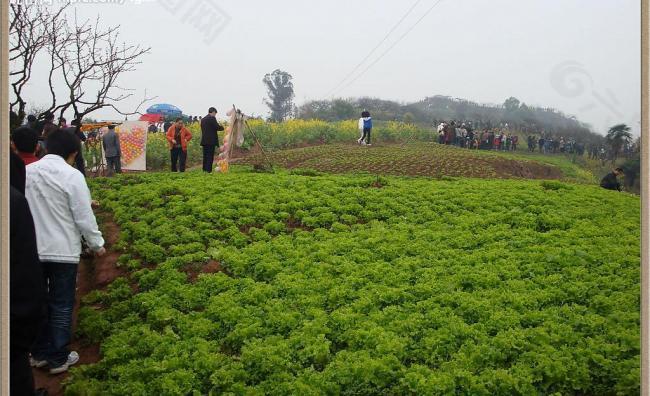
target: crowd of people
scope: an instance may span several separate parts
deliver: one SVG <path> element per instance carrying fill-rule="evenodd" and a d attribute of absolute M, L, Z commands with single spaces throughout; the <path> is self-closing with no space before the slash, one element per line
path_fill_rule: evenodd
<path fill-rule="evenodd" d="M 485 128 L 481 130 L 475 130 L 470 122 L 457 123 L 456 121 L 446 122 L 442 121 L 437 127 L 437 131 L 438 135 L 437 140 L 439 144 L 459 146 L 461 148 L 487 150 L 510 151 L 516 150 L 520 138 L 504 129 Z"/>
<path fill-rule="evenodd" d="M 461 122 L 452 121 L 448 122 L 443 121 L 435 127 L 438 135 L 436 141 L 440 144 L 457 146 L 463 148 L 484 150 L 513 151 L 517 150 L 520 142 L 519 136 L 511 131 L 507 126 L 500 128 L 487 128 L 475 129 L 471 121 Z M 536 135 L 532 134 L 526 137 L 527 149 L 529 153 L 538 152 L 542 154 L 575 154 L 582 157 L 587 151 L 590 159 L 604 159 L 609 157 L 609 152 L 603 145 L 592 145 L 587 149 L 584 143 L 578 142 L 574 138 L 556 137 L 549 134 Z"/>
<path fill-rule="evenodd" d="M 203 117 L 201 116 L 186 116 L 185 118 L 181 117 L 169 118 L 169 117 L 159 122 L 149 122 L 148 132 L 152 133 L 156 133 L 161 132 L 166 133 L 173 124 L 177 122 L 178 119 L 181 119 L 185 125 L 201 124 Z"/>
<path fill-rule="evenodd" d="M 30 117 L 28 124 L 12 131 L 10 160 L 10 284 L 12 292 L 10 298 L 10 358 L 11 394 L 35 394 L 32 367 L 47 368 L 51 374 L 61 374 L 79 361 L 79 354 L 69 349 L 72 333 L 72 319 L 75 296 L 78 264 L 82 253 L 82 242 L 94 255 L 101 256 L 105 253 L 104 242 L 93 212 L 94 205 L 82 170 L 78 167 L 82 140 L 79 134 L 79 122 L 73 123 L 74 127 L 67 127 L 63 121 L 56 125 L 48 114 L 40 125 Z"/>
<path fill-rule="evenodd" d="M 46 368 L 51 375 L 65 372 L 80 360 L 79 353 L 70 349 L 78 265 L 82 253 L 100 256 L 105 255 L 104 241 L 93 211 L 98 204 L 92 200 L 85 178 L 85 168 L 82 153 L 82 142 L 88 138 L 81 130 L 81 123 L 75 119 L 69 126 L 63 117 L 56 124 L 54 115 L 47 112 L 39 122 L 35 116 L 28 116 L 25 124 L 11 132 L 10 173 L 10 283 L 12 292 L 10 299 L 10 338 L 11 394 L 35 394 L 32 368 Z M 166 129 L 166 138 L 169 144 L 172 171 L 184 171 L 187 154 L 187 145 L 193 136 L 180 117 Z M 207 116 L 201 118 L 203 157 L 203 170 L 211 173 L 216 149 L 219 145 L 218 132 L 225 130 L 216 119 L 217 110 L 211 106 Z M 107 176 L 121 172 L 121 153 L 120 138 L 113 125 L 109 125 L 108 130 L 99 136 L 93 135 L 89 139 L 101 139 L 107 165 Z"/>
<path fill-rule="evenodd" d="M 601 145 L 594 145 L 589 146 L 587 150 L 589 159 L 598 160 L 604 165 L 606 161 L 613 161 L 616 157 L 610 147 L 608 147 Z M 639 152 L 640 147 L 635 144 L 624 144 L 621 153 L 624 158 L 630 158 L 635 152 Z"/>
<path fill-rule="evenodd" d="M 584 155 L 585 147 L 583 143 L 576 142 L 575 139 L 566 139 L 563 137 L 555 138 L 551 136 L 538 136 L 531 135 L 527 137 L 528 151 L 531 152 L 535 152 L 536 148 L 540 153 L 547 154 L 552 154 L 563 153 L 576 154 L 580 156 Z"/>

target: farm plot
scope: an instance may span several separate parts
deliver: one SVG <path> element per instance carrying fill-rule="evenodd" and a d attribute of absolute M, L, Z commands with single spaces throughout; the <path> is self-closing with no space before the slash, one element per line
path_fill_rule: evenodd
<path fill-rule="evenodd" d="M 421 142 L 402 145 L 383 145 L 368 147 L 353 145 L 333 144 L 274 152 L 269 155 L 272 163 L 288 169 L 299 168 L 308 168 L 331 173 L 366 172 L 393 175 L 424 176 L 455 176 L 479 178 L 517 178 L 540 179 L 560 179 L 564 176 L 561 168 L 555 165 L 528 160 L 523 156 L 462 149 L 430 143 Z M 263 155 L 257 154 L 236 161 L 242 164 L 262 164 L 266 161 Z M 568 164 L 568 168 L 577 168 L 579 167 Z"/>
<path fill-rule="evenodd" d="M 402 179 L 389 177 L 320 176 L 316 177 L 236 173 L 225 175 L 180 175 L 156 174 L 92 180 L 93 195 L 112 213 L 121 230 L 119 246 L 123 251 L 120 263 L 130 271 L 105 290 L 88 295 L 80 312 L 79 333 L 89 342 L 101 342 L 101 362 L 75 368 L 66 388 L 67 394 L 158 395 L 201 394 L 300 395 L 431 395 L 638 394 L 640 385 L 639 352 L 639 197 L 555 181 Z"/>

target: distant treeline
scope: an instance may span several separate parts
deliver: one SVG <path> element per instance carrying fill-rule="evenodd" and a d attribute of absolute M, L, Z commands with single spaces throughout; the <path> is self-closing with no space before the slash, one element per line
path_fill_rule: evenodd
<path fill-rule="evenodd" d="M 307 119 L 318 119 L 330 121 L 339 121 L 358 117 L 363 109 L 368 109 L 375 120 L 396 121 L 425 124 L 432 126 L 442 121 L 472 122 L 474 128 L 483 128 L 504 127 L 506 123 L 511 128 L 530 134 L 558 137 L 571 138 L 586 144 L 603 144 L 604 137 L 591 131 L 588 125 L 555 109 L 529 106 L 513 97 L 507 98 L 502 105 L 482 104 L 462 99 L 438 95 L 416 102 L 406 104 L 374 98 L 359 98 L 310 101 L 299 107 L 296 113 L 296 118 Z"/>

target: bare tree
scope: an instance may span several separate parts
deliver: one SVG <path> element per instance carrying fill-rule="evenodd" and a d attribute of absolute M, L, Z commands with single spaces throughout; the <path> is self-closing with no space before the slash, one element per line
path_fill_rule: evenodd
<path fill-rule="evenodd" d="M 119 25 L 102 29 L 99 16 L 93 24 L 89 20 L 79 23 L 75 13 L 74 24 L 71 28 L 68 24 L 62 25 L 58 31 L 53 31 L 54 36 L 49 39 L 53 44 L 51 48 L 51 70 L 58 70 L 66 88 L 66 97 L 58 102 L 55 92 L 51 89 L 52 101 L 49 111 L 62 114 L 70 108 L 74 111 L 74 119 L 82 120 L 84 116 L 102 108 L 109 107 L 123 115 L 136 114 L 140 106 L 152 98 L 145 97 L 135 111 L 126 113 L 120 110 L 117 104 L 133 95 L 133 90 L 122 88 L 116 83 L 122 74 L 133 70 L 140 63 L 139 58 L 151 49 L 119 42 Z"/>
<path fill-rule="evenodd" d="M 10 104 L 10 110 L 17 115 L 17 122 L 21 123 L 26 115 L 25 111 L 27 103 L 23 95 L 23 90 L 31 78 L 32 68 L 38 54 L 50 45 L 49 39 L 51 35 L 49 29 L 53 26 L 60 25 L 64 17 L 64 12 L 70 3 L 64 3 L 57 9 L 53 11 L 41 2 L 22 1 L 10 3 L 9 45 L 10 49 L 9 57 L 11 68 L 9 75 L 11 85 L 15 98 Z"/>
<path fill-rule="evenodd" d="M 70 3 L 65 3 L 53 11 L 39 2 L 17 2 L 11 4 L 12 10 L 10 33 L 12 68 L 11 72 L 13 90 L 16 97 L 10 108 L 18 114 L 20 122 L 24 119 L 26 103 L 23 93 L 23 88 L 30 79 L 33 63 L 39 53 L 45 52 L 49 63 L 48 82 L 51 100 L 44 112 L 58 113 L 62 117 L 65 112 L 71 109 L 74 113 L 73 119 L 81 120 L 87 115 L 99 109 L 109 107 L 123 115 L 137 114 L 142 104 L 154 98 L 148 98 L 145 91 L 144 98 L 133 112 L 124 112 L 118 108 L 119 103 L 133 96 L 134 91 L 118 86 L 118 80 L 120 76 L 135 69 L 143 55 L 148 54 L 151 49 L 119 42 L 119 26 L 103 27 L 99 17 L 92 23 L 89 19 L 79 23 L 76 12 L 73 19 L 68 18 L 65 12 Z M 43 113 L 37 115 L 42 118 Z M 59 86 L 65 87 L 59 90 Z"/>

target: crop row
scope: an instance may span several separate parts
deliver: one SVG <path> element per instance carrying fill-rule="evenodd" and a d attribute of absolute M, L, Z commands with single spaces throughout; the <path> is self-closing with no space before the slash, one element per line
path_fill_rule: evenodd
<path fill-rule="evenodd" d="M 463 149 L 426 142 L 408 142 L 404 144 L 395 144 L 372 147 L 339 144 L 311 147 L 275 152 L 268 155 L 269 161 L 273 164 L 289 169 L 304 168 L 330 173 L 366 172 L 391 175 L 472 177 L 477 178 L 509 178 L 558 179 L 563 177 L 563 172 L 559 167 L 522 158 L 494 153 Z M 260 153 L 240 160 L 236 163 L 250 165 L 267 163 L 267 158 Z"/>

